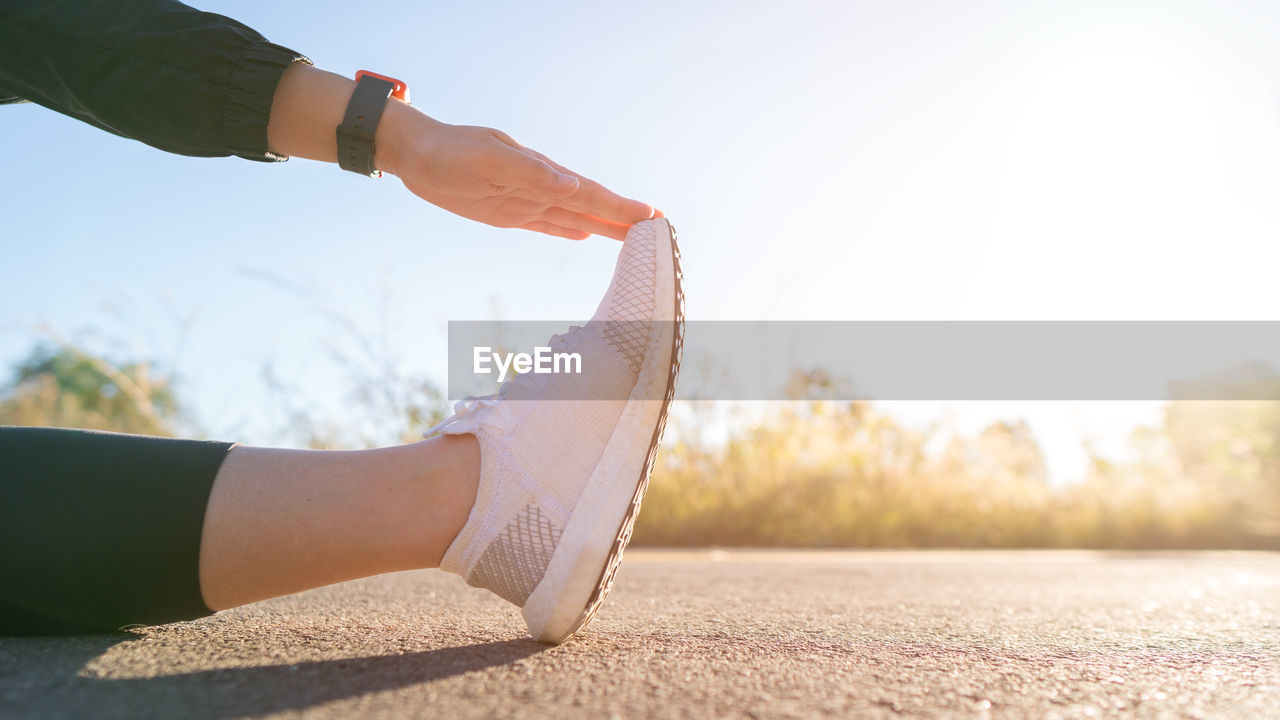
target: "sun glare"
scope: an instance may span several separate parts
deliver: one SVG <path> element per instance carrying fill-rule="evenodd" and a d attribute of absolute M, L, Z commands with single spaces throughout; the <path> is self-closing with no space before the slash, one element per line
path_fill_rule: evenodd
<path fill-rule="evenodd" d="M 1157 225 L 1162 232 L 1186 233 L 1188 215 L 1202 221 L 1203 208 L 1221 191 L 1220 131 L 1224 109 L 1210 72 L 1185 50 L 1177 47 L 1166 37 L 1118 29 L 1081 36 L 1050 51 L 1026 73 L 1027 88 L 1007 142 L 1000 191 L 1012 219 L 1040 226 L 1046 217 L 1056 218 L 1049 231 L 1076 237 L 1083 232 L 1092 237 L 1130 238 L 1150 233 Z"/>

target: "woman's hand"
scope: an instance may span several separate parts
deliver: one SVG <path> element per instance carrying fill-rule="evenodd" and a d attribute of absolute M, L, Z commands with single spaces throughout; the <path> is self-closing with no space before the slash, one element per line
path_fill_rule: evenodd
<path fill-rule="evenodd" d="M 406 106 L 389 107 L 383 118 L 386 128 L 387 152 L 379 148 L 374 162 L 381 169 L 400 178 L 410 191 L 427 201 L 463 217 L 499 227 L 517 227 L 572 239 L 584 239 L 595 233 L 622 240 L 633 223 L 653 217 L 654 209 L 643 203 L 621 197 L 593 181 L 572 172 L 519 143 L 497 129 L 443 124 Z M 379 142 L 385 136 L 380 127 Z"/>
<path fill-rule="evenodd" d="M 375 167 L 400 178 L 407 188 L 422 199 L 469 219 L 500 227 L 516 227 L 573 239 L 584 239 L 595 233 L 622 240 L 631 224 L 652 217 L 656 211 L 647 204 L 624 198 L 523 146 L 495 129 L 444 124 L 397 100 L 390 99 L 375 135 Z M 336 130 L 355 84 L 349 79 L 297 62 L 285 72 L 275 93 L 268 132 L 268 147 L 280 154 L 336 162 Z"/>

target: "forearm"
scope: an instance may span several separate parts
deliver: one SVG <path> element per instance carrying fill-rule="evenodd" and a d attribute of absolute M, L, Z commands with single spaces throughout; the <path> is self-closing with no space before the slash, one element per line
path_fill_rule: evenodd
<path fill-rule="evenodd" d="M 337 163 L 336 129 L 342 122 L 346 108 L 356 84 L 354 80 L 305 64 L 295 64 L 285 72 L 275 92 L 268 128 L 268 146 L 274 154 Z M 377 169 L 396 175 L 397 159 L 413 133 L 426 131 L 438 123 L 417 110 L 394 98 L 389 100 L 376 132 L 374 144 L 374 164 Z"/>

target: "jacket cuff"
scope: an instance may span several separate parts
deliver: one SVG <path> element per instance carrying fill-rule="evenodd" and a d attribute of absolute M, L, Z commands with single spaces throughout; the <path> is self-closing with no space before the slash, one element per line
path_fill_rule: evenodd
<path fill-rule="evenodd" d="M 273 43 L 263 41 L 250 46 L 240 57 L 230 76 L 222 105 L 220 128 L 224 147 L 235 155 L 251 160 L 274 162 L 288 160 L 287 156 L 272 153 L 268 148 L 267 128 L 275 91 L 284 72 L 294 62 L 313 64 L 310 59 L 296 52 Z"/>

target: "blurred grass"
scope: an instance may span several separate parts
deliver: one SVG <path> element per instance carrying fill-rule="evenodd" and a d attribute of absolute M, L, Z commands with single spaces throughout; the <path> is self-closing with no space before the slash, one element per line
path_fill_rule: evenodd
<path fill-rule="evenodd" d="M 1277 449 L 1274 442 L 1280 418 L 1275 402 L 1170 403 L 1163 428 L 1142 430 L 1134 436 L 1140 459 L 1118 465 L 1096 458 L 1085 481 L 1057 486 L 1048 479 L 1042 454 L 1025 423 L 994 423 L 977 437 L 952 437 L 941 451 L 928 452 L 934 432 L 909 430 L 868 404 L 790 403 L 732 433 L 726 440 L 707 441 L 696 430 L 708 421 L 695 409 L 674 416 L 671 438 L 660 458 L 633 536 L 637 544 L 665 546 L 687 545 L 906 548 L 930 547 L 1159 548 L 1280 548 Z"/>

